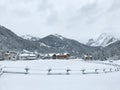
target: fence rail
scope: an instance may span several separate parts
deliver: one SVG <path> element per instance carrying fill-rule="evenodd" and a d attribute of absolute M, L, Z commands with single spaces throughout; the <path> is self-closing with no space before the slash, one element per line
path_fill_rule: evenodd
<path fill-rule="evenodd" d="M 58 68 L 60 69 L 53 68 L 43 69 L 38 68 L 34 69 L 36 68 L 22 67 L 14 67 L 0 66 L 0 76 L 4 74 L 31 74 L 44 75 L 42 74 L 47 75 L 73 75 L 88 74 L 98 74 L 107 73 L 116 72 L 120 71 L 120 65 L 111 63 L 105 63 L 97 62 L 93 62 L 97 64 L 102 64 L 106 65 L 113 66 L 113 68 L 108 68 L 98 69 L 100 68 L 92 69 L 78 69 L 64 68 L 65 69 L 61 68 L 63 69 Z"/>

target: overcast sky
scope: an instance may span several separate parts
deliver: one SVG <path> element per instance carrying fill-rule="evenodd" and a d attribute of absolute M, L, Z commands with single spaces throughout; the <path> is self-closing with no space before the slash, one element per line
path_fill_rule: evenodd
<path fill-rule="evenodd" d="M 43 37 L 50 34 L 54 34 L 56 33 L 64 36 L 70 38 L 78 40 L 81 42 L 85 43 L 90 38 L 94 38 L 98 37 L 101 33 L 109 33 L 113 34 L 117 37 L 120 37 L 120 0 L 0 0 L 0 24 L 10 29 L 14 32 L 19 35 L 31 34 L 31 35 L 39 37 Z"/>

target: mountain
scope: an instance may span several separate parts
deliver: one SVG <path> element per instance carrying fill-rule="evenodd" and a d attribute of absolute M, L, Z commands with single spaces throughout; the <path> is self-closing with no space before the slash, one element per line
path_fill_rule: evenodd
<path fill-rule="evenodd" d="M 43 52 L 50 53 L 65 53 L 63 52 L 70 53 L 72 55 L 77 56 L 81 56 L 83 54 L 88 53 L 92 53 L 96 50 L 99 49 L 94 47 L 93 47 L 82 44 L 75 40 L 70 39 L 63 37 L 60 35 L 54 34 L 56 35 L 50 35 L 39 40 L 39 42 L 40 46 L 43 51 Z"/>
<path fill-rule="evenodd" d="M 95 60 L 108 60 L 106 59 L 113 60 L 119 60 L 120 58 L 120 40 L 117 41 L 105 47 L 101 47 L 100 50 L 96 51 L 92 54 Z"/>
<path fill-rule="evenodd" d="M 41 53 L 68 53 L 75 56 L 80 56 L 85 53 L 92 53 L 97 50 L 98 50 L 98 48 L 89 46 L 82 44 L 75 40 L 69 39 L 57 34 L 53 35 L 49 35 L 45 37 L 38 40 L 29 40 L 29 39 L 27 40 L 20 37 L 14 33 L 10 30 L 2 26 L 0 26 L 0 50 L 14 50 L 21 51 L 23 50 L 34 51 L 36 50 Z"/>
<path fill-rule="evenodd" d="M 21 37 L 24 39 L 32 41 L 37 41 L 41 38 L 37 37 L 35 37 L 31 35 L 27 34 L 28 35 L 22 35 Z"/>
<path fill-rule="evenodd" d="M 92 39 L 89 39 L 89 41 L 87 43 L 88 46 L 100 46 L 105 47 L 111 44 L 116 42 L 117 41 L 119 40 L 112 35 L 105 33 L 101 34 L 96 40 Z"/>
<path fill-rule="evenodd" d="M 33 50 L 38 49 L 39 51 L 39 44 L 37 44 L 37 43 L 32 41 L 26 40 L 18 36 L 10 30 L 2 26 L 0 26 L 0 50 L 15 50 L 19 51 L 23 50 L 23 49 L 32 51 Z"/>
<path fill-rule="evenodd" d="M 103 52 L 106 57 L 112 59 L 116 59 L 116 60 L 120 59 L 120 41 L 119 40 L 117 41 L 116 42 L 109 45 L 103 49 Z"/>
<path fill-rule="evenodd" d="M 40 53 L 69 53 L 71 55 L 78 57 L 82 56 L 84 54 L 92 54 L 95 60 L 96 59 L 102 60 L 111 59 L 120 59 L 120 41 L 113 37 L 113 36 L 105 34 L 100 35 L 100 36 L 96 41 L 96 43 L 98 39 L 99 44 L 100 45 L 105 47 L 94 47 L 86 45 L 83 44 L 75 40 L 69 39 L 57 34 L 53 35 L 49 35 L 43 38 L 41 38 L 38 40 L 33 41 L 31 40 L 27 40 L 20 37 L 14 33 L 10 30 L 2 26 L 0 26 L 0 50 L 14 50 L 21 51 L 25 50 L 32 51 L 32 52 L 37 50 Z M 91 43 L 95 42 L 95 41 L 91 39 L 90 42 Z M 96 45 L 97 46 L 98 46 L 98 44 Z"/>

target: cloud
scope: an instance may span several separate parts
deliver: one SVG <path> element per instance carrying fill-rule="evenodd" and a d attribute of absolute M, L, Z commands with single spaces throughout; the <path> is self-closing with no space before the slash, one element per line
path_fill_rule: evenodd
<path fill-rule="evenodd" d="M 46 25 L 56 25 L 56 22 L 57 24 L 59 20 L 58 13 L 54 11 L 52 11 L 50 15 L 48 17 L 46 21 Z"/>
<path fill-rule="evenodd" d="M 38 11 L 43 11 L 50 10 L 52 6 L 48 3 L 48 0 L 41 0 L 41 2 L 38 8 L 40 10 Z"/>
<path fill-rule="evenodd" d="M 60 34 L 67 37 L 76 39 L 82 41 L 80 42 L 84 42 L 86 41 L 90 38 L 99 36 L 102 32 L 119 33 L 120 25 L 119 27 L 120 19 L 120 1 L 118 0 L 70 0 L 0 0 L 0 24 L 2 24 L 19 34 L 33 34 L 36 36 L 45 36 L 49 34 L 56 33 Z"/>
<path fill-rule="evenodd" d="M 109 9 L 113 10 L 111 11 L 118 10 L 120 9 L 120 0 L 114 0 L 112 4 L 112 7 Z"/>

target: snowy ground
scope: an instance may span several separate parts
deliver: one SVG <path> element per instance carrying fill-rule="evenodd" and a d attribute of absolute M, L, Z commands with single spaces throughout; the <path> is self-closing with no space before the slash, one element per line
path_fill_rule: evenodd
<path fill-rule="evenodd" d="M 120 72 L 105 73 L 95 74 L 73 74 L 74 73 L 78 73 L 79 70 L 84 69 L 88 70 L 101 69 L 101 70 L 105 68 L 107 69 L 112 68 L 112 69 L 116 68 L 114 66 L 99 64 L 97 64 L 93 62 L 85 62 L 81 60 L 63 60 L 59 61 L 51 60 L 41 60 L 37 61 L 2 61 L 1 60 L 0 65 L 8 67 L 8 68 L 3 69 L 6 70 L 12 71 L 10 70 L 17 71 L 24 71 L 24 67 L 29 67 L 30 69 L 30 74 L 24 75 L 26 74 L 7 74 L 9 73 L 3 74 L 0 78 L 0 90 L 120 90 Z M 53 69 L 53 73 L 56 72 L 66 73 L 66 71 L 65 70 L 69 68 L 73 70 L 71 75 L 47 75 L 47 71 L 45 71 L 44 70 L 50 69 L 49 68 Z M 116 61 L 112 63 L 119 64 L 120 64 L 120 61 Z M 42 72 L 46 75 L 41 74 L 41 70 L 42 70 L 45 72 Z M 105 62 L 108 63 L 110 62 Z"/>

